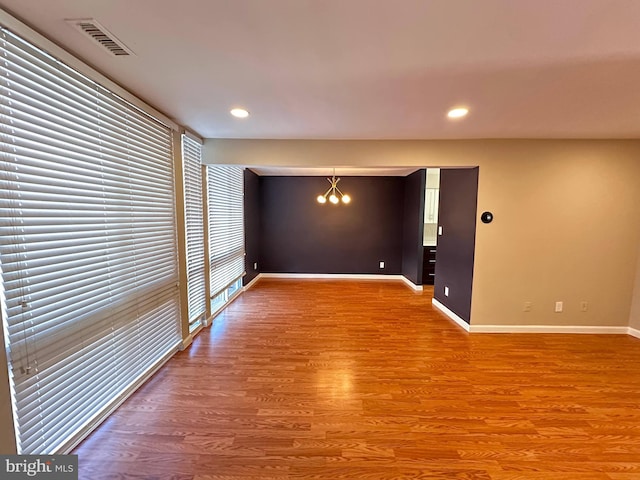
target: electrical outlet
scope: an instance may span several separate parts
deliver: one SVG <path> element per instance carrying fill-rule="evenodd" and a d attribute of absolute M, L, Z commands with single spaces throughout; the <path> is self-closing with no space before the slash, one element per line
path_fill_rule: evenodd
<path fill-rule="evenodd" d="M 254 270 L 257 270 L 258 268 L 258 263 L 256 262 L 254 262 L 253 266 Z"/>
<path fill-rule="evenodd" d="M 526 312 L 530 312 L 532 308 L 532 302 L 524 302 L 523 311 Z"/>
<path fill-rule="evenodd" d="M 587 312 L 588 310 L 588 302 L 584 301 L 583 300 L 580 304 L 580 311 L 583 312 Z"/>
<path fill-rule="evenodd" d="M 559 301 L 555 302 L 555 312 L 557 313 L 561 313 L 563 310 L 563 303 L 562 301 Z"/>
<path fill-rule="evenodd" d="M 385 267 L 385 263 L 384 261 L 380 261 L 379 263 L 379 267 L 380 269 L 384 269 Z"/>
<path fill-rule="evenodd" d="M 449 296 L 449 287 L 445 286 L 444 289 L 444 294 L 445 296 Z"/>

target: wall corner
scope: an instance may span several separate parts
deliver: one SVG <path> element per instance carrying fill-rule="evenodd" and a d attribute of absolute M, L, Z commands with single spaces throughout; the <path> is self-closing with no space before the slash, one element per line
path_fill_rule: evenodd
<path fill-rule="evenodd" d="M 640 330 L 640 247 L 638 250 L 636 274 L 634 284 L 631 302 L 629 322 L 629 328 L 636 330 Z"/>

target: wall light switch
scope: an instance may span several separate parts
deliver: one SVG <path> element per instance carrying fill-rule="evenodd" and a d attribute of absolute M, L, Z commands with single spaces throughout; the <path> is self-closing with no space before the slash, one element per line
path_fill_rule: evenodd
<path fill-rule="evenodd" d="M 379 263 L 379 267 L 380 269 L 384 269 L 385 267 L 385 263 L 384 261 L 380 261 Z"/>
<path fill-rule="evenodd" d="M 441 235 L 439 236 L 443 235 L 443 228 L 442 226 L 438 226 L 438 235 Z"/>

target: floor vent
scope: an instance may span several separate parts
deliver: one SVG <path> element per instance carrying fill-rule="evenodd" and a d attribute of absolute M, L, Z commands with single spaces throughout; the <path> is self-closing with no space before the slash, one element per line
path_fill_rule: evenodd
<path fill-rule="evenodd" d="M 133 55 L 133 52 L 120 41 L 109 31 L 94 19 L 68 19 L 66 22 L 89 37 L 98 44 L 115 56 L 126 56 Z"/>

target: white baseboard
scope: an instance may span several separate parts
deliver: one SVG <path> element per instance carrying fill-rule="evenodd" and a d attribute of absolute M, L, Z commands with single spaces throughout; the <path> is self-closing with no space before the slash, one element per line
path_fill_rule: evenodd
<path fill-rule="evenodd" d="M 243 286 L 243 291 L 246 291 L 253 287 L 263 275 L 263 274 L 260 273 L 252 280 L 247 285 Z"/>
<path fill-rule="evenodd" d="M 434 298 L 432 298 L 432 305 L 443 313 L 452 320 L 463 329 L 468 332 L 470 331 L 470 325 L 466 322 L 460 317 L 437 300 Z"/>
<path fill-rule="evenodd" d="M 297 273 L 260 273 L 255 280 L 259 277 L 264 278 L 295 279 L 317 279 L 340 280 L 366 280 L 387 281 L 391 280 L 395 281 L 399 280 L 402 281 L 415 291 L 423 291 L 423 285 L 417 285 L 412 282 L 403 275 L 367 274 L 319 274 Z"/>
<path fill-rule="evenodd" d="M 543 325 L 473 325 L 469 328 L 471 333 L 551 333 L 574 334 L 628 334 L 628 327 L 602 326 L 565 326 Z"/>
<path fill-rule="evenodd" d="M 189 334 L 186 338 L 183 339 L 179 348 L 182 351 L 186 349 L 192 344 L 194 337 L 194 335 L 193 334 Z"/>
<path fill-rule="evenodd" d="M 434 298 L 432 301 L 433 306 L 439 310 L 460 326 L 465 330 L 471 333 L 553 333 L 576 334 L 628 334 L 640 338 L 640 330 L 634 329 L 630 327 L 608 326 L 567 326 L 533 325 L 469 325 L 460 317 Z"/>
<path fill-rule="evenodd" d="M 423 291 L 423 286 L 421 285 L 417 285 L 403 275 L 401 275 L 401 280 L 411 288 L 415 291 Z"/>
<path fill-rule="evenodd" d="M 266 278 L 293 279 L 311 279 L 350 280 L 400 280 L 405 277 L 401 275 L 367 274 L 322 274 L 300 273 L 261 273 L 259 277 Z"/>

